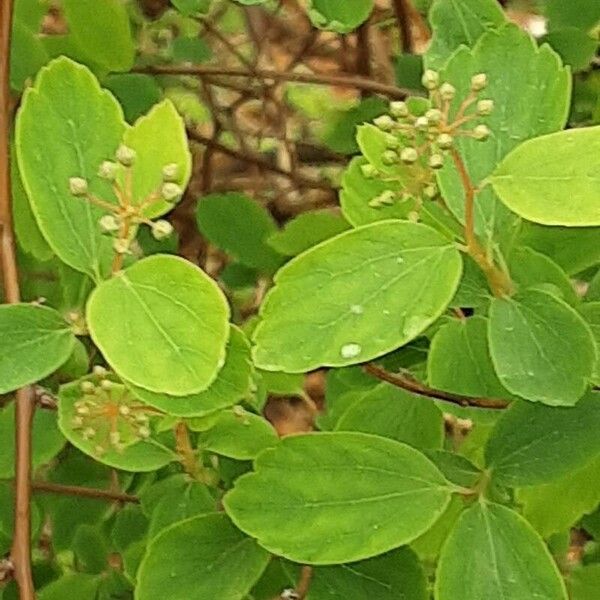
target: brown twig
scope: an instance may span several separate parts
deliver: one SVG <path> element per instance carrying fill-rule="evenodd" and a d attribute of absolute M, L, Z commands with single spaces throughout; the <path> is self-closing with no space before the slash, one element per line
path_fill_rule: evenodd
<path fill-rule="evenodd" d="M 32 488 L 35 492 L 68 495 L 90 498 L 107 500 L 126 503 L 134 503 L 136 504 L 140 502 L 139 498 L 136 496 L 120 492 L 83 487 L 79 486 L 65 485 L 39 481 L 33 481 Z"/>
<path fill-rule="evenodd" d="M 313 568 L 309 566 L 303 566 L 301 570 L 300 578 L 296 587 L 295 591 L 297 600 L 304 600 L 308 594 L 312 580 L 313 574 Z"/>
<path fill-rule="evenodd" d="M 16 391 L 15 420 L 15 521 L 11 555 L 11 561 L 14 567 L 14 577 L 18 585 L 21 600 L 33 600 L 35 595 L 31 569 L 30 479 L 31 475 L 31 430 L 35 399 L 32 387 L 26 387 Z M 13 0 L 4 0 L 0 6 L 0 239 L 2 276 L 6 303 L 16 303 L 20 302 L 20 296 L 11 211 L 10 152 L 9 148 L 10 110 L 9 75 L 10 40 L 13 5 Z"/>
<path fill-rule="evenodd" d="M 468 407 L 492 409 L 505 409 L 509 404 L 507 401 L 499 399 L 467 396 L 452 393 L 437 389 L 431 388 L 413 379 L 402 374 L 392 373 L 372 363 L 368 363 L 364 365 L 364 370 L 368 373 L 381 380 L 400 388 L 415 394 L 444 401 L 464 407 Z"/>
<path fill-rule="evenodd" d="M 358 74 L 366 78 L 371 77 L 371 61 L 370 38 L 370 25 L 368 20 L 358 28 L 356 35 L 357 48 L 356 65 L 356 70 Z M 362 90 L 362 96 L 365 97 L 368 91 L 366 90 Z"/>
<path fill-rule="evenodd" d="M 151 66 L 135 68 L 133 72 L 149 73 L 159 75 L 163 74 L 201 76 L 221 76 L 268 79 L 279 81 L 336 86 L 368 91 L 397 99 L 405 99 L 409 94 L 416 95 L 422 95 L 419 91 L 410 90 L 360 77 L 348 75 L 337 75 L 288 71 L 287 72 L 265 69 L 256 69 L 252 72 L 242 69 L 205 66 Z"/>
<path fill-rule="evenodd" d="M 393 4 L 396 17 L 401 34 L 402 51 L 405 53 L 412 53 L 413 49 L 413 39 L 411 27 L 410 9 L 408 5 L 408 0 L 393 0 Z"/>

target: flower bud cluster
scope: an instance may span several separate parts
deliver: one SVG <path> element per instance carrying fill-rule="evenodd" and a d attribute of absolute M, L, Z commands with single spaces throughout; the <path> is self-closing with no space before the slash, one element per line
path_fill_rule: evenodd
<path fill-rule="evenodd" d="M 109 378 L 107 370 L 97 365 L 90 377 L 80 383 L 81 398 L 74 403 L 74 414 L 71 421 L 71 428 L 80 434 L 85 441 L 94 444 L 94 450 L 97 455 L 102 455 L 109 451 L 123 452 L 128 446 L 149 438 L 151 434 L 150 421 L 145 406 L 137 404 L 125 387 Z"/>

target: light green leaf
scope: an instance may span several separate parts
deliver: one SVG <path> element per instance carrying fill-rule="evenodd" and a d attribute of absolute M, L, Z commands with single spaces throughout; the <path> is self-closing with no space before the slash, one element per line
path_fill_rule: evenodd
<path fill-rule="evenodd" d="M 28 304 L 0 305 L 0 338 L 2 342 L 2 350 L 0 354 L 0 394 L 15 390 L 25 385 L 36 382 L 49 375 L 67 361 L 73 350 L 75 343 L 75 337 L 69 324 L 53 309 L 37 305 Z"/>
<path fill-rule="evenodd" d="M 104 0 L 100 4 L 95 0 L 63 0 L 62 5 L 69 29 L 70 37 L 78 52 L 86 61 L 108 71 L 127 71 L 132 68 L 135 56 L 135 49 L 127 11 L 123 3 L 119 0 Z"/>
<path fill-rule="evenodd" d="M 600 587 L 600 564 L 591 564 L 582 568 L 574 569 L 570 575 L 568 583 L 571 596 L 571 600 L 596 600 L 597 592 Z"/>
<path fill-rule="evenodd" d="M 337 0 L 308 0 L 307 12 L 312 22 L 316 27 L 341 33 L 348 33 L 367 20 L 373 8 L 373 0 L 345 0 L 342 3 Z"/>
<path fill-rule="evenodd" d="M 73 197 L 69 190 L 69 178 L 80 177 L 87 179 L 91 194 L 116 202 L 110 184 L 97 176 L 97 170 L 103 160 L 114 155 L 125 129 L 125 124 L 119 104 L 107 91 L 102 91 L 93 75 L 84 67 L 63 57 L 53 61 L 41 70 L 34 86 L 25 92 L 16 125 L 16 145 L 21 177 L 40 230 L 58 257 L 72 267 L 97 279 L 108 270 L 112 254 L 111 240 L 102 235 L 97 222 L 104 212 L 83 199 Z M 41 129 L 39 123 L 45 123 Z"/>
<path fill-rule="evenodd" d="M 570 472 L 549 484 L 524 488 L 517 491 L 517 499 L 522 508 L 523 515 L 532 525 L 542 537 L 546 538 L 553 534 L 567 530 L 586 514 L 593 511 L 600 504 L 600 459 L 597 457 L 582 468 Z"/>
<path fill-rule="evenodd" d="M 407 543 L 428 529 L 442 513 L 450 500 L 452 487 L 425 456 L 409 446 L 387 439 L 360 433 L 338 432 L 298 435 L 285 438 L 275 448 L 264 451 L 255 462 L 255 472 L 239 477 L 233 489 L 224 496 L 224 507 L 236 525 L 259 540 L 261 545 L 276 554 L 301 563 L 324 565 L 342 563 L 371 557 Z"/>
<path fill-rule="evenodd" d="M 266 241 L 277 229 L 275 222 L 267 211 L 245 195 L 236 193 L 206 195 L 199 199 L 196 215 L 199 230 L 209 241 L 232 256 L 240 263 L 270 273 L 275 271 L 281 264 L 283 259 Z"/>
<path fill-rule="evenodd" d="M 246 411 L 241 407 L 235 407 L 234 409 L 222 411 L 218 416 L 214 425 L 207 431 L 200 433 L 198 440 L 198 447 L 204 450 L 239 460 L 250 460 L 255 458 L 259 453 L 267 448 L 275 446 L 278 442 L 278 437 L 276 431 L 266 419 L 258 415 Z"/>
<path fill-rule="evenodd" d="M 226 344 L 229 334 L 229 309 L 226 300 L 214 281 L 196 266 L 178 257 L 167 255 L 154 255 L 140 261 L 98 287 L 91 295 L 87 309 L 87 322 L 93 339 L 115 371 L 126 380 L 151 391 L 183 396 L 206 390 L 215 379 L 224 362 Z"/>
<path fill-rule="evenodd" d="M 60 387 L 59 396 L 59 426 L 62 432 L 73 445 L 86 454 L 107 465 L 121 470 L 138 472 L 153 471 L 179 459 L 178 455 L 158 441 L 154 435 L 143 440 L 139 433 L 140 424 L 135 420 L 135 415 L 141 415 L 145 413 L 136 409 L 137 399 L 128 393 L 124 386 L 114 383 L 108 393 L 98 387 L 93 397 L 83 395 L 80 380 Z M 88 412 L 81 417 L 76 405 L 83 400 L 89 401 Z M 110 435 L 117 431 L 120 437 L 118 449 L 112 442 Z M 121 412 L 123 406 L 128 408 L 129 417 L 123 416 Z"/>
<path fill-rule="evenodd" d="M 463 513 L 444 546 L 438 565 L 435 589 L 435 600 L 480 600 L 484 599 L 529 600 L 536 598 L 547 600 L 567 600 L 566 588 L 557 567 L 543 541 L 526 521 L 514 511 L 497 504 L 479 502 Z"/>
<path fill-rule="evenodd" d="M 508 391 L 529 400 L 555 406 L 574 405 L 584 393 L 589 384 L 597 357 L 596 345 L 589 326 L 577 312 L 563 301 L 544 291 L 532 289 L 510 298 L 494 298 L 491 303 L 489 325 L 489 342 L 491 358 L 498 377 Z"/>
<path fill-rule="evenodd" d="M 473 183 L 477 186 L 492 173 L 502 158 L 525 140 L 561 129 L 565 124 L 569 108 L 571 86 L 569 70 L 561 65 L 559 57 L 546 45 L 538 48 L 530 36 L 515 25 L 511 24 L 484 34 L 472 50 L 463 47 L 455 53 L 444 68 L 442 79 L 451 82 L 457 89 L 456 97 L 451 106 L 450 114 L 455 115 L 460 105 L 470 92 L 472 75 L 485 72 L 490 83 L 480 97 L 494 99 L 496 109 L 484 120 L 492 132 L 488 141 L 482 142 L 469 137 L 461 137 L 455 141 L 455 147 L 462 157 Z M 487 185 L 476 196 L 476 227 L 489 238 L 496 231 L 509 235 L 511 222 L 514 218 L 497 199 L 492 189 Z M 438 182 L 442 195 L 452 211 L 461 221 L 464 216 L 464 189 L 458 172 L 452 160 L 447 160 L 443 169 L 438 172 Z"/>
<path fill-rule="evenodd" d="M 453 320 L 442 326 L 435 335 L 432 341 L 428 357 L 428 381 L 432 387 L 467 396 L 513 399 L 511 395 L 500 382 L 495 372 L 489 353 L 487 337 L 487 319 L 480 316 L 474 316 L 464 320 Z"/>
<path fill-rule="evenodd" d="M 600 348 L 600 302 L 590 302 L 582 305 L 579 310 L 588 324 L 594 336 L 597 348 Z M 600 385 L 600 354 L 599 352 L 595 365 L 592 379 L 595 385 Z"/>
<path fill-rule="evenodd" d="M 52 411 L 44 410 L 39 410 L 34 413 L 32 432 L 32 464 L 34 469 L 48 463 L 62 450 L 66 442 L 57 425 L 56 415 Z M 14 452 L 15 444 L 15 409 L 14 402 L 10 402 L 0 410 L 0 479 L 8 479 L 14 477 L 14 470 L 15 456 Z"/>
<path fill-rule="evenodd" d="M 596 157 L 600 151 L 600 127 L 590 127 L 560 132 L 530 140 L 517 148 L 500 163 L 491 178 L 492 185 L 506 206 L 523 218 L 546 225 L 589 226 L 600 225 L 600 172 L 597 167 Z"/>
<path fill-rule="evenodd" d="M 184 122 L 170 100 L 165 100 L 155 106 L 145 115 L 139 118 L 124 134 L 123 143 L 136 151 L 136 159 L 131 174 L 133 203 L 140 204 L 147 198 L 153 194 L 159 193 L 163 180 L 162 169 L 167 165 L 176 164 L 178 168 L 177 175 L 174 181 L 183 189 L 187 186 L 191 173 L 191 156 L 188 146 Z M 173 204 L 163 201 L 153 204 L 145 213 L 148 218 L 157 218 L 173 208 Z"/>
<path fill-rule="evenodd" d="M 322 366 L 344 366 L 366 361 L 382 355 L 414 339 L 439 317 L 454 295 L 461 273 L 461 258 L 455 247 L 432 229 L 424 225 L 398 221 L 384 221 L 358 228 L 326 241 L 298 256 L 278 271 L 275 277 L 275 286 L 268 294 L 261 308 L 262 319 L 254 333 L 256 366 L 271 371 L 304 372 Z"/>
<path fill-rule="evenodd" d="M 242 600 L 263 572 L 269 560 L 268 553 L 234 527 L 224 514 L 212 514 L 193 518 L 174 524 L 151 541 L 138 572 L 138 585 L 136 591 L 136 600 L 200 600 L 206 598 L 213 600 Z"/>
<path fill-rule="evenodd" d="M 429 399 L 417 396 L 386 383 L 382 383 L 372 390 L 363 395 L 361 399 L 353 403 L 343 414 L 335 427 L 335 431 L 357 431 L 373 434 L 402 442 L 419 449 L 427 449 L 440 448 L 444 437 L 444 427 L 442 414 L 438 407 Z"/>
<path fill-rule="evenodd" d="M 131 391 L 143 402 L 174 416 L 185 417 L 200 417 L 233 405 L 249 395 L 252 382 L 252 368 L 249 343 L 244 334 L 236 326 L 231 326 L 231 331 L 227 347 L 227 352 L 224 363 L 215 380 L 205 391 L 185 396 L 174 396 L 152 392 L 136 385 L 126 382 Z"/>
<path fill-rule="evenodd" d="M 279 254 L 286 256 L 295 256 L 317 244 L 343 232 L 350 228 L 349 224 L 342 216 L 328 210 L 317 210 L 303 213 L 286 223 L 283 229 L 272 234 L 267 241 Z"/>
<path fill-rule="evenodd" d="M 499 27 L 507 22 L 502 9 L 495 0 L 437 0 L 433 5 L 430 12 L 429 18 L 433 32 L 432 40 L 425 55 L 426 68 L 435 69 L 441 68 L 450 56 L 462 45 L 473 47 L 477 41 L 487 30 Z"/>
<path fill-rule="evenodd" d="M 358 562 L 344 565 L 317 568 L 314 570 L 307 600 L 364 600 L 368 598 L 375 600 L 426 600 L 428 596 L 426 578 L 423 568 L 412 551 L 407 548 L 399 548 L 383 555 Z"/>
<path fill-rule="evenodd" d="M 575 469 L 581 468 L 600 454 L 600 440 L 597 434 L 600 427 L 600 394 L 590 392 L 574 407 L 558 408 L 518 401 L 503 415 L 494 428 L 485 448 L 486 463 L 496 481 L 508 486 L 517 487 L 547 483 L 557 479 Z"/>

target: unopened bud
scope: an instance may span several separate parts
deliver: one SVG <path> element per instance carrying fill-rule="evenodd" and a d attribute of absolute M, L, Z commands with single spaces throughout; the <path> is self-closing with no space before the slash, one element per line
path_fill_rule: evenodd
<path fill-rule="evenodd" d="M 364 164 L 360 166 L 362 174 L 365 178 L 370 179 L 375 178 L 378 174 L 376 167 L 375 167 L 369 163 L 365 164 Z"/>
<path fill-rule="evenodd" d="M 473 76 L 471 80 L 471 89 L 475 92 L 481 91 L 486 88 L 488 82 L 486 73 L 480 73 Z"/>
<path fill-rule="evenodd" d="M 69 189 L 71 194 L 75 196 L 86 196 L 88 192 L 88 183 L 86 179 L 79 177 L 71 177 L 69 180 Z"/>
<path fill-rule="evenodd" d="M 477 114 L 480 116 L 488 116 L 493 113 L 494 105 L 494 101 L 490 99 L 480 100 L 477 104 Z"/>
<path fill-rule="evenodd" d="M 96 445 L 94 449 L 95 454 L 99 456 L 101 456 L 106 453 L 106 449 L 104 447 L 100 445 Z"/>
<path fill-rule="evenodd" d="M 111 431 L 109 434 L 109 438 L 111 445 L 115 446 L 119 444 L 121 440 L 120 432 L 116 431 Z"/>
<path fill-rule="evenodd" d="M 401 161 L 407 164 L 412 164 L 418 160 L 418 153 L 416 149 L 412 147 L 408 147 L 403 149 L 400 155 Z"/>
<path fill-rule="evenodd" d="M 104 377 L 106 376 L 108 372 L 106 368 L 100 365 L 95 365 L 93 368 L 93 374 L 99 377 Z"/>
<path fill-rule="evenodd" d="M 117 161 L 126 167 L 130 167 L 134 164 L 137 154 L 135 150 L 125 145 L 120 145 L 115 154 Z"/>
<path fill-rule="evenodd" d="M 407 117 L 410 113 L 408 107 L 406 103 L 402 101 L 392 101 L 390 105 L 389 109 L 392 116 L 398 118 L 403 118 Z"/>
<path fill-rule="evenodd" d="M 92 394 L 95 392 L 96 388 L 94 384 L 90 381 L 85 381 L 80 384 L 80 388 L 83 393 L 86 394 Z"/>
<path fill-rule="evenodd" d="M 171 235 L 173 231 L 173 227 L 168 221 L 164 220 L 158 220 L 152 224 L 152 234 L 155 239 L 159 240 L 164 239 Z"/>
<path fill-rule="evenodd" d="M 489 129 L 486 125 L 482 124 L 476 126 L 473 130 L 473 137 L 480 141 L 485 141 L 489 137 L 490 133 Z"/>
<path fill-rule="evenodd" d="M 412 211 L 408 213 L 407 217 L 410 222 L 416 223 L 419 221 L 420 217 L 419 213 L 416 211 Z"/>
<path fill-rule="evenodd" d="M 84 430 L 82 434 L 85 439 L 90 439 L 94 438 L 96 434 L 96 430 L 90 427 L 89 427 Z"/>
<path fill-rule="evenodd" d="M 82 427 L 84 422 L 83 418 L 79 416 L 76 416 L 72 418 L 71 423 L 72 428 L 76 429 Z"/>
<path fill-rule="evenodd" d="M 173 182 L 177 180 L 179 172 L 179 166 L 175 163 L 171 163 L 163 166 L 162 173 L 163 181 L 168 182 Z"/>
<path fill-rule="evenodd" d="M 85 405 L 81 405 L 76 408 L 76 413 L 81 416 L 84 416 L 89 414 L 90 412 L 89 407 Z"/>
<path fill-rule="evenodd" d="M 369 205 L 373 208 L 378 208 L 382 206 L 391 205 L 396 201 L 396 195 L 392 190 L 387 190 L 382 193 L 369 201 Z"/>
<path fill-rule="evenodd" d="M 145 426 L 143 426 L 138 428 L 138 434 L 141 438 L 146 439 L 151 436 L 150 435 L 151 433 L 149 428 Z"/>
<path fill-rule="evenodd" d="M 423 192 L 425 196 L 431 199 L 433 199 L 437 196 L 438 192 L 437 186 L 433 184 L 430 184 L 424 188 Z"/>
<path fill-rule="evenodd" d="M 453 144 L 453 137 L 449 134 L 443 133 L 438 136 L 436 142 L 438 147 L 443 150 L 447 150 L 451 148 Z"/>
<path fill-rule="evenodd" d="M 120 226 L 118 221 L 116 217 L 111 214 L 107 214 L 100 218 L 99 222 L 100 228 L 104 233 L 112 233 L 118 231 Z"/>
<path fill-rule="evenodd" d="M 392 118 L 388 115 L 382 115 L 376 118 L 375 118 L 373 122 L 375 126 L 384 131 L 391 131 L 394 126 L 394 122 Z"/>
<path fill-rule="evenodd" d="M 422 83 L 425 88 L 431 91 L 436 89 L 439 85 L 439 73 L 428 68 L 423 74 L 422 79 Z"/>
<path fill-rule="evenodd" d="M 104 161 L 100 166 L 98 172 L 98 176 L 109 181 L 114 181 L 117 175 L 118 169 L 118 164 L 112 161 Z"/>
<path fill-rule="evenodd" d="M 397 149 L 400 145 L 400 141 L 399 140 L 395 135 L 391 134 L 386 134 L 385 139 L 386 147 L 393 150 Z"/>
<path fill-rule="evenodd" d="M 177 184 L 172 182 L 168 182 L 163 184 L 161 188 L 161 194 L 162 198 L 168 202 L 176 202 L 183 194 L 183 189 Z"/>
<path fill-rule="evenodd" d="M 429 159 L 429 166 L 433 169 L 439 169 L 443 167 L 444 161 L 444 157 L 440 154 L 432 154 Z"/>
<path fill-rule="evenodd" d="M 128 416 L 131 412 L 131 410 L 128 405 L 122 404 L 119 407 L 119 413 L 123 416 Z"/>
<path fill-rule="evenodd" d="M 121 254 L 125 254 L 129 253 L 129 241 L 125 239 L 117 239 L 113 240 L 113 248 L 116 253 Z"/>
<path fill-rule="evenodd" d="M 421 131 L 426 131 L 429 127 L 429 119 L 425 116 L 421 116 L 416 119 L 415 124 L 416 129 L 420 130 Z"/>
<path fill-rule="evenodd" d="M 383 153 L 381 158 L 384 165 L 392 165 L 398 162 L 399 157 L 397 153 L 395 151 L 391 150 L 388 150 L 384 152 Z"/>
<path fill-rule="evenodd" d="M 110 390 L 114 387 L 114 383 L 111 381 L 107 379 L 103 379 L 100 383 L 100 387 L 104 390 L 106 391 Z"/>
<path fill-rule="evenodd" d="M 453 100 L 456 94 L 456 88 L 452 85 L 448 83 L 444 83 L 440 88 L 440 95 L 443 100 L 449 101 Z"/>
<path fill-rule="evenodd" d="M 433 124 L 437 124 L 441 121 L 442 117 L 442 112 L 438 109 L 430 109 L 425 113 L 425 117 L 429 120 L 429 122 Z"/>

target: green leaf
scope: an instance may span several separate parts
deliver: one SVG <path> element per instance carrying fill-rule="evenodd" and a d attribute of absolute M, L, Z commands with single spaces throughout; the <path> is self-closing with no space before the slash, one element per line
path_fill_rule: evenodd
<path fill-rule="evenodd" d="M 545 600 L 567 600 L 566 589 L 557 567 L 542 540 L 525 520 L 515 512 L 503 506 L 491 503 L 479 502 L 463 513 L 444 546 L 438 565 L 435 589 L 435 600 L 472 600 L 493 599 L 528 600 L 541 597 Z"/>
<path fill-rule="evenodd" d="M 362 157 L 354 157 L 344 172 L 342 179 L 342 189 L 340 193 L 340 203 L 344 217 L 355 227 L 388 219 L 405 219 L 413 207 L 413 202 L 398 202 L 377 208 L 369 206 L 369 202 L 387 190 L 398 191 L 402 189 L 402 185 L 397 181 L 390 181 L 386 182 L 376 178 L 372 179 L 366 178 L 362 172 L 361 167 L 368 164 L 368 160 Z"/>
<path fill-rule="evenodd" d="M 32 433 L 32 466 L 36 468 L 48 463 L 62 450 L 65 445 L 66 441 L 58 428 L 56 416 L 52 411 L 44 410 L 37 410 L 34 415 Z M 15 447 L 15 409 L 14 402 L 10 402 L 0 410 L 0 480 L 14 477 Z"/>
<path fill-rule="evenodd" d="M 77 600 L 96 600 L 98 588 L 100 584 L 100 579 L 98 576 L 85 573 L 69 573 L 50 583 L 39 591 L 39 600 L 64 600 L 67 598 L 77 598 Z"/>
<path fill-rule="evenodd" d="M 259 453 L 267 448 L 275 446 L 278 442 L 278 435 L 270 423 L 265 418 L 246 411 L 241 407 L 235 407 L 234 409 L 222 411 L 218 416 L 216 422 L 208 431 L 200 433 L 198 440 L 198 447 L 204 450 L 239 460 L 247 460 L 254 459 Z"/>
<path fill-rule="evenodd" d="M 121 0 L 104 0 L 100 5 L 94 0 L 63 0 L 62 7 L 67 21 L 72 42 L 77 48 L 78 53 L 93 65 L 97 65 L 108 71 L 129 71 L 134 63 L 135 49 L 127 11 Z"/>
<path fill-rule="evenodd" d="M 100 528 L 89 525 L 81 525 L 76 532 L 73 541 L 73 551 L 78 565 L 82 570 L 93 573 L 99 574 L 107 569 L 108 565 L 108 543 Z"/>
<path fill-rule="evenodd" d="M 478 73 L 486 73 L 489 82 L 484 97 L 493 99 L 497 108 L 485 120 L 492 133 L 485 143 L 469 137 L 461 137 L 455 141 L 455 147 L 462 157 L 473 183 L 478 186 L 493 173 L 499 161 L 524 140 L 563 129 L 569 109 L 571 87 L 569 70 L 561 65 L 559 57 L 546 45 L 538 48 L 530 36 L 515 25 L 511 24 L 484 34 L 472 50 L 463 47 L 455 53 L 444 68 L 442 79 L 451 82 L 458 92 L 449 112 L 455 116 L 461 103 L 470 93 L 472 76 Z M 491 187 L 485 186 L 476 196 L 476 227 L 489 238 L 496 231 L 509 235 L 511 222 L 514 218 L 498 200 Z M 445 166 L 438 173 L 438 182 L 442 195 L 457 218 L 464 219 L 464 189 L 458 172 L 452 160 L 447 160 Z"/>
<path fill-rule="evenodd" d="M 571 0 L 567 3 L 562 0 L 545 0 L 545 10 L 551 30 L 562 27 L 569 26 L 577 27 L 586 31 L 588 31 L 600 22 L 600 5 L 594 0 L 591 2 L 588 0 Z"/>
<path fill-rule="evenodd" d="M 225 358 L 225 348 L 229 333 L 229 307 L 217 284 L 197 267 L 181 258 L 167 255 L 154 255 L 140 261 L 96 288 L 89 300 L 87 310 L 87 321 L 93 340 L 116 372 L 126 380 L 151 391 L 183 396 L 205 390 L 216 378 Z"/>
<path fill-rule="evenodd" d="M 186 187 L 191 174 L 191 155 L 189 149 L 183 120 L 170 100 L 165 100 L 155 106 L 145 115 L 138 119 L 132 127 L 128 128 L 123 137 L 124 144 L 136 151 L 135 163 L 131 171 L 131 179 L 133 203 L 139 205 L 148 197 L 160 191 L 163 180 L 162 169 L 167 165 L 176 164 L 178 168 L 175 183 L 182 188 Z M 146 216 L 153 219 L 173 209 L 173 204 L 163 200 L 154 204 L 144 212 Z"/>
<path fill-rule="evenodd" d="M 429 399 L 417 396 L 386 383 L 382 383 L 372 390 L 363 395 L 361 399 L 353 403 L 343 414 L 335 427 L 335 431 L 357 431 L 369 433 L 399 441 L 419 449 L 441 448 L 444 435 L 443 416 L 438 407 Z"/>
<path fill-rule="evenodd" d="M 440 69 L 450 56 L 462 45 L 473 47 L 478 40 L 487 30 L 500 27 L 507 21 L 502 10 L 495 0 L 438 0 L 433 4 L 429 17 L 433 32 L 433 36 L 425 57 L 426 67 L 432 69 Z"/>
<path fill-rule="evenodd" d="M 195 37 L 188 37 L 180 36 L 173 40 L 171 47 L 172 56 L 174 62 L 195 64 L 201 64 L 209 60 L 213 54 L 211 49 L 203 39 Z"/>
<path fill-rule="evenodd" d="M 596 600 L 597 592 L 600 587 L 600 564 L 592 564 L 581 568 L 576 568 L 570 574 L 568 582 L 571 595 L 571 600 Z"/>
<path fill-rule="evenodd" d="M 25 23 L 16 16 L 13 20 L 11 38 L 10 67 L 10 85 L 13 90 L 20 91 L 25 87 L 29 79 L 35 76 L 38 71 L 48 60 L 49 56 L 47 51 L 38 32 L 33 30 Z"/>
<path fill-rule="evenodd" d="M 518 487 L 548 483 L 584 466 L 600 454 L 600 440 L 597 434 L 600 423 L 600 394 L 590 392 L 574 407 L 559 408 L 524 402 L 516 402 L 506 412 L 495 426 L 485 448 L 486 463 L 496 481 L 507 486 Z"/>
<path fill-rule="evenodd" d="M 167 597 L 171 600 L 190 600 L 194 598 L 210 598 L 214 600 L 242 600 L 262 574 L 269 560 L 269 554 L 259 547 L 254 540 L 245 536 L 233 526 L 224 514 L 212 514 L 193 518 L 177 523 L 165 530 L 150 543 L 139 570 L 136 597 L 140 600 L 161 600 Z"/>
<path fill-rule="evenodd" d="M 457 250 L 434 230 L 424 225 L 398 221 L 384 221 L 358 228 L 326 241 L 298 256 L 277 272 L 274 286 L 260 309 L 262 319 L 254 333 L 256 366 L 271 371 L 304 372 L 322 366 L 344 366 L 366 361 L 382 355 L 414 339 L 439 317 L 454 295 L 461 273 L 461 259 Z M 436 274 L 435 279 L 429 275 L 433 270 Z"/>
<path fill-rule="evenodd" d="M 564 63 L 570 66 L 576 71 L 584 70 L 588 68 L 598 48 L 598 42 L 585 32 L 575 27 L 565 27 L 565 28 L 553 31 L 542 38 L 542 42 L 548 43 L 559 55 Z"/>
<path fill-rule="evenodd" d="M 224 496 L 225 509 L 237 526 L 258 539 L 261 545 L 276 554 L 298 562 L 317 565 L 342 563 L 371 557 L 407 543 L 431 527 L 449 503 L 452 488 L 428 459 L 414 448 L 391 440 L 361 433 L 338 432 L 298 435 L 284 438 L 279 445 L 262 453 L 255 462 L 255 472 L 239 477 L 234 488 Z"/>
<path fill-rule="evenodd" d="M 317 210 L 303 213 L 286 223 L 283 229 L 272 234 L 267 241 L 279 254 L 286 256 L 295 256 L 316 245 L 349 229 L 349 224 L 342 216 L 327 210 Z"/>
<path fill-rule="evenodd" d="M 368 598 L 375 600 L 424 600 L 428 598 L 425 573 L 417 558 L 409 548 L 400 548 L 385 554 L 359 562 L 343 565 L 317 568 L 314 570 L 307 600 L 364 600 Z"/>
<path fill-rule="evenodd" d="M 463 456 L 444 450 L 432 450 L 426 452 L 426 456 L 434 463 L 446 478 L 449 481 L 465 488 L 471 488 L 475 486 L 482 474 L 480 469 Z"/>
<path fill-rule="evenodd" d="M 108 393 L 99 388 L 93 397 L 85 396 L 81 388 L 81 381 L 76 381 L 59 388 L 59 426 L 62 432 L 73 445 L 86 454 L 109 466 L 127 471 L 153 471 L 179 459 L 178 455 L 158 441 L 155 436 L 142 439 L 138 432 L 140 425 L 133 418 L 125 419 L 120 412 L 122 406 L 126 406 L 132 414 L 143 414 L 143 410 L 135 412 L 137 399 L 129 394 L 125 387 L 114 383 Z M 75 420 L 80 415 L 76 404 L 85 399 L 92 405 L 82 419 L 83 425 Z M 111 432 L 118 432 L 120 436 L 119 447 L 112 443 Z M 86 434 L 89 427 L 94 434 Z M 85 381 L 94 381 L 90 377 Z"/>
<path fill-rule="evenodd" d="M 132 123 L 144 115 L 156 104 L 161 100 L 161 89 L 153 76 L 136 73 L 125 73 L 112 75 L 103 80 L 104 87 L 113 93 L 122 106 L 127 123 Z M 157 144 L 154 149 L 161 149 L 161 145 Z"/>
<path fill-rule="evenodd" d="M 590 127 L 555 133 L 528 141 L 517 148 L 501 162 L 491 178 L 492 185 L 506 206 L 525 219 L 547 225 L 582 226 L 600 225 L 600 203 L 597 198 L 600 191 L 600 173 L 597 169 L 596 158 L 600 149 L 600 127 Z"/>
<path fill-rule="evenodd" d="M 373 9 L 373 0 L 344 0 L 343 4 L 336 0 L 309 0 L 307 10 L 309 16 L 312 22 L 316 27 L 341 33 L 347 33 L 353 30 L 367 20 Z"/>
<path fill-rule="evenodd" d="M 535 402 L 540 402 L 553 406 L 568 406 L 576 403 L 588 387 L 597 358 L 597 349 L 590 328 L 579 314 L 562 300 L 544 291 L 532 289 L 510 298 L 494 298 L 491 303 L 489 325 L 489 342 L 491 358 L 498 377 L 507 390 L 514 394 Z"/>
<path fill-rule="evenodd" d="M 432 341 L 428 357 L 428 380 L 431 386 L 451 392 L 475 397 L 504 398 L 512 399 L 511 395 L 500 382 L 492 364 L 488 347 L 487 334 L 488 319 L 480 316 L 474 316 L 464 320 L 453 320 L 442 326 L 435 335 Z"/>
<path fill-rule="evenodd" d="M 542 537 L 546 538 L 553 534 L 567 530 L 586 514 L 594 510 L 600 504 L 600 458 L 595 458 L 582 468 L 575 470 L 548 484 L 524 488 L 517 491 L 517 499 L 522 508 L 523 515 L 532 525 Z"/>
<path fill-rule="evenodd" d="M 41 70 L 34 87 L 26 89 L 17 119 L 16 128 L 17 155 L 22 179 L 40 230 L 57 256 L 73 268 L 98 279 L 108 270 L 112 256 L 111 241 L 102 235 L 97 222 L 104 212 L 85 200 L 73 197 L 69 190 L 69 178 L 74 177 L 86 178 L 91 193 L 108 200 L 114 198 L 110 184 L 96 175 L 102 160 L 114 155 L 125 129 L 125 124 L 119 104 L 107 91 L 102 91 L 93 75 L 84 67 L 63 57 L 53 61 Z M 41 129 L 38 123 L 45 123 Z"/>
<path fill-rule="evenodd" d="M 172 3 L 175 7 L 183 16 L 193 16 L 199 14 L 205 14 L 209 11 L 212 0 L 172 0 Z"/>
<path fill-rule="evenodd" d="M 240 263 L 270 273 L 275 271 L 282 263 L 282 257 L 266 243 L 267 238 L 277 230 L 275 222 L 267 211 L 245 195 L 236 193 L 213 194 L 202 197 L 199 201 L 196 213 L 198 227 L 201 233 L 212 243 L 232 256 Z"/>
<path fill-rule="evenodd" d="M 120 509 L 116 515 L 114 525 L 110 533 L 111 541 L 115 549 L 122 554 L 127 548 L 145 537 L 149 523 L 141 508 L 137 505 L 129 504 Z"/>
<path fill-rule="evenodd" d="M 579 310 L 589 326 L 594 336 L 597 348 L 600 348 L 600 302 L 590 302 L 582 305 Z M 600 352 L 595 364 L 592 380 L 595 385 L 600 385 Z"/>
<path fill-rule="evenodd" d="M 69 324 L 54 309 L 32 304 L 0 305 L 0 338 L 2 342 L 2 351 L 0 355 L 0 394 L 15 390 L 23 386 L 39 381 L 53 372 L 66 362 L 73 351 L 75 343 L 75 337 Z"/>
<path fill-rule="evenodd" d="M 233 405 L 249 395 L 252 382 L 252 367 L 250 353 L 250 345 L 244 334 L 236 326 L 231 326 L 231 330 L 224 365 L 218 373 L 216 380 L 203 392 L 186 396 L 174 396 L 152 392 L 129 382 L 125 383 L 140 400 L 173 416 L 186 417 L 200 417 Z"/>

